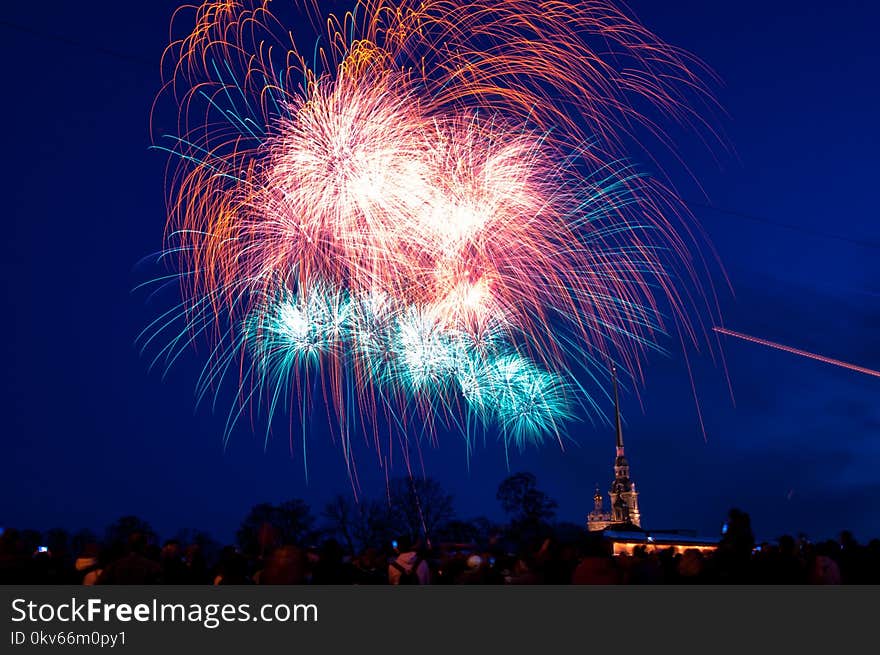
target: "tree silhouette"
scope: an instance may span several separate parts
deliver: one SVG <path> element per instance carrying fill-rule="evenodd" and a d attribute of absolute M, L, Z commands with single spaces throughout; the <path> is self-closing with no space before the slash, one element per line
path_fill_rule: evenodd
<path fill-rule="evenodd" d="M 579 542 L 585 538 L 585 526 L 566 521 L 560 521 L 553 524 L 553 533 L 557 541 L 570 544 Z"/>
<path fill-rule="evenodd" d="M 259 504 L 253 507 L 243 521 L 237 533 L 237 539 L 240 547 L 246 554 L 265 556 L 273 546 L 289 544 L 302 544 L 312 533 L 314 518 L 307 503 L 300 499 L 293 499 L 277 505 L 266 503 Z"/>
<path fill-rule="evenodd" d="M 438 526 L 454 518 L 453 497 L 444 490 L 438 482 L 430 478 L 401 477 L 391 480 L 389 484 L 389 500 L 394 527 L 402 534 L 416 541 L 422 534 L 428 540 Z"/>
<path fill-rule="evenodd" d="M 328 524 L 329 532 L 341 539 L 352 554 L 359 552 L 368 547 L 376 547 L 389 543 L 395 535 L 394 521 L 389 504 L 367 499 L 357 502 L 343 495 L 338 495 L 325 506 L 322 516 Z"/>
<path fill-rule="evenodd" d="M 478 543 L 480 540 L 480 528 L 473 522 L 454 519 L 443 524 L 436 530 L 435 537 L 443 541 L 461 544 L 470 543 Z"/>
<path fill-rule="evenodd" d="M 355 529 L 354 523 L 356 519 L 356 509 L 348 498 L 341 494 L 339 494 L 332 499 L 325 507 L 322 513 L 322 517 L 328 522 L 331 532 L 340 537 L 344 543 L 350 554 L 354 554 L 356 550 L 354 533 Z"/>
<path fill-rule="evenodd" d="M 511 533 L 519 539 L 533 537 L 546 529 L 548 522 L 555 518 L 557 503 L 544 492 L 538 489 L 536 478 L 532 473 L 520 472 L 508 477 L 500 483 L 496 496 L 505 512 L 511 517 Z"/>
<path fill-rule="evenodd" d="M 357 504 L 356 520 L 354 526 L 354 537 L 363 549 L 372 546 L 377 547 L 390 543 L 394 536 L 394 523 L 392 513 L 388 503 L 374 500 L 365 500 Z"/>
<path fill-rule="evenodd" d="M 189 546 L 197 546 L 201 552 L 202 556 L 209 560 L 215 559 L 220 551 L 220 544 L 207 532 L 202 530 L 190 528 L 185 528 L 177 531 L 173 538 L 181 544 L 181 547 L 185 549 Z"/>
<path fill-rule="evenodd" d="M 120 518 L 115 522 L 106 528 L 106 534 L 105 538 L 106 544 L 112 548 L 117 549 L 125 546 L 128 542 L 130 536 L 136 532 L 143 534 L 147 541 L 155 541 L 156 535 L 149 523 L 133 515 L 128 515 Z"/>
<path fill-rule="evenodd" d="M 477 542 L 483 544 L 490 544 L 504 533 L 504 527 L 484 516 L 479 516 L 470 520 L 470 523 L 473 524 L 477 531 Z"/>

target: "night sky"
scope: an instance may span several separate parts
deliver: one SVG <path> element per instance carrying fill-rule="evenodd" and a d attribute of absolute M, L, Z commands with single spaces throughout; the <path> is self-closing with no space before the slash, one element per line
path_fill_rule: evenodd
<path fill-rule="evenodd" d="M 144 279 L 137 262 L 162 247 L 165 155 L 149 149 L 149 110 L 159 84 L 159 57 L 166 42 L 173 1 L 148 2 L 16 3 L 6 6 L 0 28 L 3 52 L 3 211 L 2 268 L 4 316 L 0 330 L 4 375 L 0 419 L 0 526 L 101 529 L 122 514 L 138 514 L 166 536 L 186 527 L 204 528 L 225 542 L 252 504 L 302 497 L 319 510 L 334 493 L 351 493 L 340 450 L 317 428 L 309 440 L 309 480 L 297 447 L 291 456 L 283 429 L 264 448 L 263 434 L 242 423 L 223 449 L 224 412 L 196 406 L 193 391 L 204 352 L 189 351 L 163 380 L 136 351 L 135 336 L 155 314 L 132 288 Z M 876 46 L 878 3 L 745 0 L 734 3 L 632 0 L 631 9 L 663 39 L 697 54 L 721 77 L 717 97 L 729 116 L 719 120 L 732 149 L 707 150 L 696 138 L 682 138 L 679 148 L 705 189 L 705 196 L 683 175 L 679 187 L 717 249 L 732 282 L 733 294 L 715 277 L 727 327 L 873 368 L 880 368 L 880 223 L 877 219 L 880 139 L 880 51 Z M 880 536 L 880 379 L 731 339 L 724 341 L 734 399 L 729 396 L 724 371 L 706 356 L 691 357 L 706 433 L 700 429 L 687 369 L 673 342 L 671 357 L 651 356 L 644 389 L 623 395 L 627 452 L 639 491 L 644 528 L 692 528 L 715 535 L 731 505 L 748 511 L 760 540 L 802 531 L 817 539 L 849 527 L 861 541 Z M 613 430 L 587 421 L 569 426 L 578 445 L 561 450 L 552 444 L 511 457 L 510 471 L 530 470 L 559 505 L 559 519 L 583 523 L 597 482 L 605 493 L 612 477 Z M 425 470 L 454 494 L 459 515 L 502 518 L 494 490 L 507 471 L 502 445 L 490 440 L 467 461 L 461 438 L 442 434 L 441 445 L 424 451 Z M 360 469 L 363 494 L 378 496 L 385 475 L 363 451 Z"/>

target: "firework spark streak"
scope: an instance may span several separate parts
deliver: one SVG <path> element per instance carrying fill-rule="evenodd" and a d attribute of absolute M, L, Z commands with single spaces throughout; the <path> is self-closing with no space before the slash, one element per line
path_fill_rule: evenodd
<path fill-rule="evenodd" d="M 876 377 L 880 377 L 880 371 L 867 368 L 793 347 L 719 327 L 714 327 L 713 330 L 717 333 L 736 338 L 749 342 L 765 346 L 825 363 L 850 370 L 856 372 Z"/>
<path fill-rule="evenodd" d="M 709 332 L 696 305 L 713 315 L 714 294 L 703 280 L 694 227 L 677 195 L 661 179 L 641 174 L 629 160 L 638 129 L 664 146 L 673 146 L 655 121 L 659 112 L 702 133 L 706 127 L 693 105 L 711 102 L 697 60 L 666 44 L 608 2 L 361 0 L 345 16 L 321 16 L 316 3 L 298 8 L 320 30 L 294 29 L 260 4 L 216 0 L 178 10 L 171 28 L 188 21 L 185 37 L 171 41 L 162 59 L 165 83 L 156 103 L 172 103 L 178 117 L 176 135 L 154 128 L 154 147 L 168 152 L 168 227 L 162 260 L 173 262 L 184 300 L 143 331 L 144 347 L 163 343 L 153 360 L 170 366 L 195 339 L 207 339 L 212 347 L 198 386 L 198 398 L 217 398 L 225 380 L 234 381 L 239 401 L 229 415 L 228 430 L 249 410 L 301 413 L 304 434 L 313 403 L 322 401 L 352 465 L 350 434 L 364 433 L 385 462 L 386 431 L 435 437 L 439 426 L 462 431 L 469 445 L 480 430 L 498 430 L 507 449 L 564 437 L 564 424 L 585 411 L 603 412 L 579 380 L 604 378 L 612 362 L 641 380 L 643 356 L 673 331 L 694 345 Z"/>

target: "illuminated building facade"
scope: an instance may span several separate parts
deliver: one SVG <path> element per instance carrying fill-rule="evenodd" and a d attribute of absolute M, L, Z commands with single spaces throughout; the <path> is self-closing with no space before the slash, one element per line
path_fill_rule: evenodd
<path fill-rule="evenodd" d="M 636 487 L 630 476 L 629 464 L 625 454 L 616 374 L 616 370 L 612 368 L 614 391 L 616 431 L 616 456 L 614 464 L 614 478 L 609 489 L 610 509 L 604 509 L 603 496 L 597 487 L 594 497 L 594 507 L 587 517 L 587 527 L 590 532 L 599 533 L 611 544 L 613 556 L 632 556 L 637 549 L 647 553 L 668 549 L 679 555 L 688 550 L 695 550 L 705 554 L 714 551 L 718 545 L 718 538 L 698 537 L 692 530 L 678 530 L 646 531 L 641 527 L 641 518 Z"/>

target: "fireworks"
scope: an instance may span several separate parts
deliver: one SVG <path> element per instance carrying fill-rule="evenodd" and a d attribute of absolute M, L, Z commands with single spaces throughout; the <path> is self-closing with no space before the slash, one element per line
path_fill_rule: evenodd
<path fill-rule="evenodd" d="M 595 404 L 578 380 L 578 372 L 603 376 L 612 360 L 639 377 L 642 358 L 670 328 L 697 340 L 690 316 L 707 295 L 690 255 L 692 240 L 675 193 L 626 162 L 637 128 L 667 140 L 640 108 L 660 109 L 675 121 L 701 126 L 692 102 L 708 100 L 698 62 L 659 40 L 605 0 L 578 3 L 511 1 L 505 3 L 362 0 L 345 16 L 320 16 L 316 3 L 301 10 L 324 28 L 317 43 L 310 30 L 285 24 L 263 5 L 210 1 L 195 9 L 195 25 L 184 38 L 171 42 L 162 61 L 168 79 L 158 100 L 173 100 L 179 113 L 177 136 L 157 135 L 155 146 L 170 152 L 167 254 L 177 254 L 183 304 L 147 328 L 148 342 L 167 330 L 179 330 L 158 355 L 170 362 L 193 339 L 209 338 L 212 349 L 199 385 L 202 398 L 235 376 L 240 402 L 230 415 L 230 427 L 248 406 L 275 412 L 301 407 L 303 423 L 315 397 L 322 396 L 348 454 L 352 427 L 371 425 L 378 450 L 380 424 L 406 437 L 411 426 L 433 437 L 439 424 L 458 428 L 470 439 L 479 430 L 498 430 L 507 446 L 563 439 L 564 424 Z M 193 18 L 181 12 L 174 24 Z"/>
<path fill-rule="evenodd" d="M 860 366 L 801 349 L 799 349 L 783 344 L 752 336 L 720 327 L 714 327 L 713 330 L 717 333 L 736 338 L 756 344 L 765 346 L 846 369 L 875 377 L 880 377 L 880 371 Z"/>

